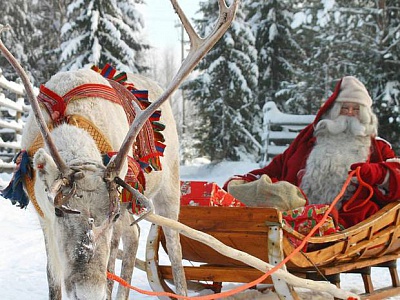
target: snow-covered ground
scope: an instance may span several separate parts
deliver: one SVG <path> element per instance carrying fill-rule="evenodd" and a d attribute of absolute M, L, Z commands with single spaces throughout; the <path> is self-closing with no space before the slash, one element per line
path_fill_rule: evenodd
<path fill-rule="evenodd" d="M 24 299 L 35 300 L 47 299 L 46 258 L 42 233 L 34 209 L 31 205 L 26 209 L 21 210 L 12 205 L 9 200 L 0 198 L 0 300 L 26 300 Z M 222 186 L 226 179 L 235 174 L 241 174 L 258 167 L 255 163 L 229 163 L 225 162 L 214 166 L 206 164 L 199 164 L 181 167 L 181 176 L 183 180 L 192 180 L 213 181 Z M 358 292 L 364 291 L 361 276 L 353 274 L 347 274 L 342 277 L 342 288 Z M 390 277 L 386 268 L 381 271 L 376 269 L 372 276 L 377 288 L 387 285 L 390 281 Z M 139 270 L 135 270 L 133 286 L 146 290 L 151 290 L 147 282 L 146 274 Z M 142 229 L 141 244 L 138 256 L 144 260 L 144 248 L 146 241 L 146 234 L 150 224 L 142 220 L 141 225 Z M 129 299 L 154 299 L 154 297 L 142 295 L 132 291 Z M 10 177 L 5 174 L 0 174 L 0 186 L 6 185 Z M 257 296 L 248 294 L 244 299 L 261 299 Z M 224 289 L 232 289 L 235 284 L 227 284 Z M 273 295 L 262 297 L 269 299 L 278 299 Z M 400 299 L 400 296 L 389 298 L 392 299 Z M 168 258 L 160 257 L 161 261 Z M 208 290 L 201 293 L 207 294 Z"/>

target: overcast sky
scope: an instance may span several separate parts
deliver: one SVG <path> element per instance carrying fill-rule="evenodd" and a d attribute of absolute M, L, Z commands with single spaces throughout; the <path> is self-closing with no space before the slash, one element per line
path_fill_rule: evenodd
<path fill-rule="evenodd" d="M 154 47 L 163 48 L 176 47 L 180 50 L 181 31 L 180 27 L 175 27 L 180 23 L 178 17 L 174 11 L 172 5 L 169 0 L 147 0 L 145 5 L 142 7 L 145 18 L 145 23 L 149 41 Z M 195 14 L 199 9 L 199 0 L 179 0 L 179 3 L 182 9 L 191 21 Z"/>

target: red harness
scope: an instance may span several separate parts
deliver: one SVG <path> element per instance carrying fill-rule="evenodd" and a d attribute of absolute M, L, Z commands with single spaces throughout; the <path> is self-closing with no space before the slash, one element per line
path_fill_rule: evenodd
<path fill-rule="evenodd" d="M 56 93 L 49 89 L 43 85 L 40 86 L 40 92 L 38 96 L 38 101 L 44 105 L 51 117 L 54 124 L 59 124 L 65 120 L 65 112 L 68 105 L 71 100 L 74 100 L 91 97 L 96 97 L 104 99 L 122 105 L 122 104 L 116 93 L 113 88 L 106 85 L 98 84 L 83 84 L 71 90 L 63 96 L 60 96 Z"/>

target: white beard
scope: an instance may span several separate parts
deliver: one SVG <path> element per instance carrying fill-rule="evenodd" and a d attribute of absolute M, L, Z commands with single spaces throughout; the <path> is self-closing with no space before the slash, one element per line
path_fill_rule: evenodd
<path fill-rule="evenodd" d="M 306 167 L 301 182 L 300 187 L 305 193 L 308 198 L 310 204 L 330 204 L 338 194 L 347 178 L 350 167 L 353 163 L 364 162 L 368 159 L 370 151 L 371 139 L 369 135 L 365 136 L 354 135 L 351 131 L 346 129 L 342 132 L 338 134 L 333 134 L 326 128 L 318 132 L 316 143 L 309 156 L 306 163 Z M 336 206 L 337 210 L 341 208 L 341 201 Z"/>

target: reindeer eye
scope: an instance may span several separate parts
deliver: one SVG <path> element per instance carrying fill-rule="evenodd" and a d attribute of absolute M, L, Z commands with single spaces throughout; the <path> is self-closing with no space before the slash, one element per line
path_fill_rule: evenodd
<path fill-rule="evenodd" d="M 118 212 L 114 217 L 113 220 L 113 222 L 115 222 L 119 219 L 120 215 Z"/>
<path fill-rule="evenodd" d="M 63 211 L 57 208 L 55 208 L 55 215 L 58 217 L 63 217 L 64 215 L 64 213 L 62 212 Z"/>
<path fill-rule="evenodd" d="M 75 194 L 74 197 L 78 199 L 82 199 L 83 197 L 83 195 L 79 195 Z"/>

